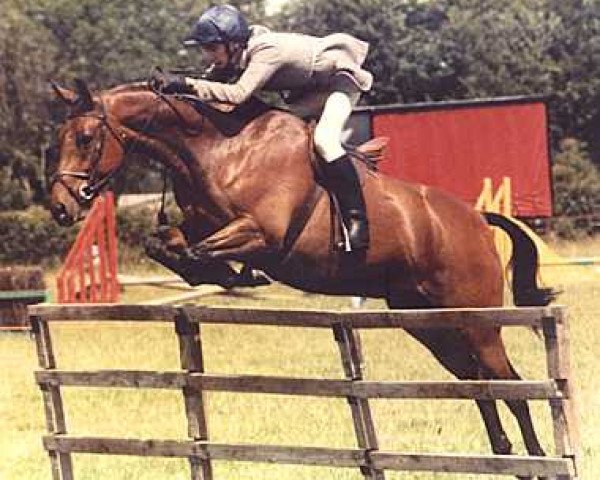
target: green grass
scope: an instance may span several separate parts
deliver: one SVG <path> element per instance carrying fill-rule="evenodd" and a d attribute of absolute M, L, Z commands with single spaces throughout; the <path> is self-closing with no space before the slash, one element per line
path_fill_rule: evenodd
<path fill-rule="evenodd" d="M 209 393 L 208 402 L 210 439 L 214 441 L 338 447 L 355 447 L 349 408 L 343 400 L 244 394 Z M 330 331 L 273 327 L 209 326 L 202 327 L 207 372 L 270 374 L 297 376 L 342 377 L 338 350 Z M 50 463 L 40 443 L 45 427 L 41 396 L 32 376 L 37 367 L 34 344 L 27 334 L 1 333 L 0 338 L 0 362 L 2 385 L 0 392 L 0 480 L 51 479 Z M 64 388 L 68 430 L 71 434 L 174 439 L 186 439 L 186 424 L 181 393 L 174 391 Z M 600 274 L 587 267 L 560 267 L 543 271 L 545 283 L 560 286 L 565 291 L 558 302 L 569 306 L 575 378 L 579 393 L 584 460 L 581 478 L 594 478 L 600 465 L 600 384 L 595 369 L 600 334 L 596 326 L 600 311 Z M 475 405 L 468 401 L 377 400 L 371 401 L 381 449 L 414 452 L 489 452 L 487 438 Z M 59 368 L 70 369 L 123 368 L 157 370 L 176 370 L 179 362 L 177 342 L 171 326 L 103 323 L 89 324 L 58 324 L 52 327 Z M 367 379 L 451 379 L 422 347 L 401 331 L 367 331 L 362 333 Z M 88 455 L 74 455 L 75 479 L 188 479 L 189 474 L 186 460 Z M 216 479 L 362 479 L 356 470 L 255 464 L 239 462 L 215 462 Z M 199 303 L 285 307 L 335 308 L 349 305 L 347 299 L 304 294 L 275 284 L 253 294 L 202 297 Z M 544 347 L 537 337 L 523 328 L 511 328 L 504 335 L 511 358 L 522 375 L 529 379 L 544 378 Z M 552 451 L 552 431 L 547 404 L 532 401 L 535 424 L 547 450 Z M 145 287 L 127 289 L 122 300 L 128 302 L 171 295 L 174 291 Z M 494 478 L 481 476 L 386 473 L 387 479 Z M 524 452 L 516 424 L 502 405 L 501 415 L 517 451 Z M 596 255 L 594 242 L 579 248 L 563 246 L 578 255 Z M 384 307 L 381 301 L 368 301 L 368 308 Z"/>

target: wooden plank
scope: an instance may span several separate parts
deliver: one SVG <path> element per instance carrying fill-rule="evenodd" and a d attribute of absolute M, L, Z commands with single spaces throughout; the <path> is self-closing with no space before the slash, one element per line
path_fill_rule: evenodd
<path fill-rule="evenodd" d="M 493 327 L 530 326 L 541 326 L 541 319 L 544 315 L 558 307 L 504 307 L 502 308 L 434 309 L 408 310 L 366 310 L 341 312 L 337 318 L 355 328 L 430 328 L 451 327 L 455 328 L 479 326 Z"/>
<path fill-rule="evenodd" d="M 470 327 L 483 325 L 489 327 L 514 326 L 542 327 L 542 317 L 562 307 L 477 308 L 463 309 L 394 310 L 351 310 L 345 311 L 323 310 L 294 310 L 193 306 L 186 306 L 185 309 L 193 320 L 203 323 L 238 324 L 255 325 L 277 325 L 295 327 L 313 327 L 330 328 L 335 324 L 343 323 L 353 328 L 411 328 Z"/>
<path fill-rule="evenodd" d="M 342 323 L 354 328 L 424 328 L 488 326 L 535 326 L 542 327 L 542 318 L 564 307 L 538 307 L 407 310 L 365 310 L 357 311 L 269 309 L 195 306 L 183 307 L 193 322 L 209 323 L 331 328 L 334 324 Z M 30 313 L 38 315 L 48 321 L 59 320 L 80 320 L 165 321 L 170 321 L 175 315 L 176 307 L 146 304 L 120 305 L 105 304 L 95 305 L 74 304 L 70 305 L 45 305 L 30 306 Z"/>
<path fill-rule="evenodd" d="M 292 464 L 337 467 L 357 467 L 364 466 L 365 450 L 296 446 L 225 444 L 203 442 L 149 439 L 125 439 L 59 435 L 43 437 L 43 444 L 46 449 L 66 453 L 85 453 L 186 458 L 193 456 L 218 460 L 262 462 L 278 464 Z M 372 462 L 378 469 L 401 471 L 425 471 L 455 473 L 503 474 L 508 475 L 538 476 L 573 475 L 573 468 L 570 459 L 550 457 L 531 457 L 507 455 L 414 454 L 378 451 L 370 453 Z"/>
<path fill-rule="evenodd" d="M 118 282 L 123 286 L 155 285 L 165 285 L 178 284 L 187 290 L 192 288 L 181 277 L 174 275 L 163 276 L 155 275 L 156 276 L 146 275 L 143 276 L 135 275 L 118 274 Z"/>
<path fill-rule="evenodd" d="M 542 457 L 531 457 L 511 455 L 467 455 L 445 454 L 406 454 L 379 451 L 372 453 L 372 462 L 379 468 L 387 470 L 404 471 L 426 471 L 456 473 L 491 474 L 553 477 L 557 475 L 563 475 L 570 476 L 574 474 L 570 459 Z"/>
<path fill-rule="evenodd" d="M 210 457 L 215 460 L 247 461 L 280 464 L 291 464 L 336 467 L 358 467 L 364 465 L 364 456 L 365 452 L 357 449 L 326 448 L 312 447 L 298 447 L 266 445 L 219 445 L 207 444 L 207 451 Z"/>
<path fill-rule="evenodd" d="M 384 398 L 395 399 L 406 398 L 415 399 L 419 398 L 428 399 L 502 399 L 510 400 L 523 399 L 545 399 L 557 397 L 561 397 L 562 393 L 553 381 L 512 381 L 490 380 L 488 381 L 437 381 L 421 382 L 417 381 L 399 382 L 383 382 L 367 381 L 353 382 L 353 395 L 363 398 Z"/>
<path fill-rule="evenodd" d="M 364 451 L 356 449 L 344 449 L 295 446 L 225 444 L 191 441 L 135 439 L 123 439 L 94 437 L 60 436 L 44 436 L 43 441 L 44 447 L 48 450 L 54 450 L 62 452 L 146 456 L 173 457 L 188 457 L 195 456 L 203 459 L 259 462 L 339 467 L 357 467 L 363 464 Z"/>
<path fill-rule="evenodd" d="M 36 381 L 41 384 L 59 384 L 65 386 L 178 389 L 188 386 L 207 391 L 317 396 L 322 397 L 344 397 L 351 396 L 362 398 L 410 399 L 422 398 L 437 399 L 500 399 L 515 400 L 519 399 L 540 400 L 563 397 L 563 393 L 553 380 L 539 381 L 510 381 L 498 380 L 464 381 L 353 381 L 346 379 L 329 379 L 252 375 L 220 374 L 173 372 L 104 370 L 92 371 L 57 371 L 39 371 L 35 373 Z"/>
<path fill-rule="evenodd" d="M 55 304 L 46 304 L 42 305 L 35 305 L 28 307 L 29 315 L 36 315 L 47 321 L 86 321 L 91 320 L 96 321 L 100 320 L 113 321 L 153 321 L 172 322 L 179 311 L 174 307 L 159 305 L 150 305 L 122 304 L 118 305 L 110 304 L 98 304 L 94 305 L 80 304 L 71 304 L 67 305 Z"/>
<path fill-rule="evenodd" d="M 208 307 L 204 306 L 191 306 L 187 305 L 182 307 L 193 321 L 204 323 L 211 323 L 235 325 L 266 325 L 283 326 L 306 327 L 331 327 L 333 318 L 338 312 L 326 310 L 304 310 L 257 308 Z"/>
<path fill-rule="evenodd" d="M 177 371 L 173 372 L 118 370 L 76 371 L 67 371 L 63 370 L 47 371 L 42 370 L 35 372 L 36 381 L 41 384 L 59 384 L 64 386 L 95 387 L 140 388 L 179 389 L 187 385 L 188 381 L 188 375 L 184 372 Z"/>
<path fill-rule="evenodd" d="M 547 367 L 549 377 L 561 383 L 564 379 L 564 365 L 562 361 L 558 338 L 559 334 L 559 327 L 555 316 L 544 317 L 543 326 L 543 331 L 545 342 L 547 358 Z M 571 454 L 567 428 L 567 422 L 565 412 L 563 408 L 563 402 L 559 400 L 550 400 L 550 407 L 553 424 L 553 431 L 555 443 L 555 453 L 560 456 Z"/>

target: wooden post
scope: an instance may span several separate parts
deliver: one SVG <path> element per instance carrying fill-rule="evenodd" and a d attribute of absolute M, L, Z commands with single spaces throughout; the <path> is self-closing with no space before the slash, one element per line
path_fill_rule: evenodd
<path fill-rule="evenodd" d="M 62 399 L 59 385 L 44 384 L 40 386 L 43 398 L 47 430 L 51 435 L 58 435 L 66 433 L 66 424 Z M 41 317 L 35 316 L 30 317 L 32 330 L 35 336 L 37 353 L 39 366 L 46 370 L 54 370 L 56 366 L 52 345 L 50 332 L 48 324 Z M 62 453 L 55 450 L 48 451 L 51 460 L 53 480 L 73 480 L 73 470 L 71 457 L 70 453 Z"/>
<path fill-rule="evenodd" d="M 577 478 L 578 462 L 581 457 L 578 419 L 576 409 L 576 400 L 573 387 L 570 383 L 571 375 L 569 341 L 567 319 L 563 310 L 553 309 L 553 315 L 542 318 L 547 358 L 547 369 L 549 377 L 555 381 L 564 394 L 564 399 L 553 399 L 549 401 L 553 423 L 556 454 L 565 457 L 572 457 Z M 571 477 L 559 477 L 567 479 Z"/>
<path fill-rule="evenodd" d="M 191 321 L 186 311 L 182 309 L 175 320 L 175 326 L 179 341 L 181 366 L 188 374 L 193 372 L 204 373 L 203 359 L 199 324 Z M 186 415 L 188 422 L 188 437 L 198 441 L 208 441 L 208 431 L 204 402 L 204 393 L 190 385 L 186 385 L 182 388 L 185 402 Z M 211 461 L 207 454 L 205 460 L 194 457 L 189 457 L 192 480 L 213 480 L 213 475 Z"/>
<path fill-rule="evenodd" d="M 361 472 L 365 478 L 376 480 L 385 480 L 384 470 L 377 470 L 372 466 L 371 453 L 378 450 L 378 444 L 370 407 L 367 399 L 348 396 L 347 400 L 350 405 L 358 447 L 366 450 L 365 461 L 365 466 L 361 467 Z M 357 340 L 358 332 L 354 332 L 351 327 L 339 323 L 333 325 L 334 337 L 338 345 L 345 377 L 353 381 L 359 381 L 363 379 L 361 365 L 361 354 L 359 350 Z"/>

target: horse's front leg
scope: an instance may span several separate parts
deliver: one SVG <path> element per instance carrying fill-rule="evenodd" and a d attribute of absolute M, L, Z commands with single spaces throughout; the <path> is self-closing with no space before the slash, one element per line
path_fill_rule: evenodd
<path fill-rule="evenodd" d="M 239 284 L 239 274 L 225 262 L 219 261 L 199 261 L 188 256 L 188 245 L 185 237 L 179 229 L 175 227 L 163 228 L 155 235 L 150 236 L 145 243 L 146 254 L 151 258 L 178 275 L 190 285 L 194 286 L 202 284 L 215 284 L 226 288 L 230 288 Z"/>
<path fill-rule="evenodd" d="M 222 260 L 210 258 L 201 258 L 191 253 L 187 237 L 184 232 L 187 227 L 185 222 L 180 227 L 164 226 L 159 228 L 157 234 L 147 239 L 145 247 L 147 255 L 181 277 L 189 284 L 193 286 L 203 284 L 215 284 L 228 289 L 234 287 L 254 287 L 269 284 L 269 280 L 259 272 L 254 271 L 246 264 L 239 273 L 226 262 Z"/>
<path fill-rule="evenodd" d="M 267 252 L 268 248 L 267 242 L 262 230 L 252 218 L 244 216 L 234 220 L 213 234 L 194 245 L 190 249 L 190 257 L 202 260 L 217 260 L 247 262 L 253 263 Z"/>

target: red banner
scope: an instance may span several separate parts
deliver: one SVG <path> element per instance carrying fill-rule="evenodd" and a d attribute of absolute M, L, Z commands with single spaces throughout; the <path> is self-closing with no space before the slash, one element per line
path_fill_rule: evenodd
<path fill-rule="evenodd" d="M 473 205 L 481 191 L 484 177 L 490 177 L 496 189 L 506 175 L 511 178 L 513 215 L 524 217 L 543 217 L 552 215 L 551 185 L 547 133 L 546 106 L 542 101 L 522 104 L 472 106 L 411 112 L 377 112 L 373 114 L 373 132 L 375 136 L 389 136 L 390 142 L 385 159 L 381 164 L 381 170 L 397 178 L 439 187 L 456 195 Z"/>

